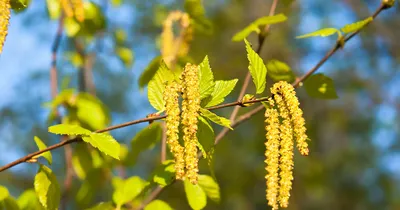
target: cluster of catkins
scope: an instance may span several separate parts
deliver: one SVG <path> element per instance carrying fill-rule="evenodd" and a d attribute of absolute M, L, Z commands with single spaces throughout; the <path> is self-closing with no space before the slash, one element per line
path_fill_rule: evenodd
<path fill-rule="evenodd" d="M 79 22 L 83 22 L 85 18 L 83 0 L 60 0 L 61 6 L 66 17 L 75 17 Z"/>
<path fill-rule="evenodd" d="M 267 175 L 265 176 L 267 185 L 266 196 L 269 205 L 274 209 L 278 209 L 278 203 L 285 209 L 288 205 L 293 177 L 293 169 L 294 163 L 293 159 L 294 147 L 294 140 L 296 141 L 296 145 L 301 154 L 306 156 L 309 152 L 308 145 L 306 141 L 308 138 L 306 134 L 305 122 L 302 111 L 299 107 L 299 103 L 293 86 L 286 82 L 281 81 L 274 84 L 271 90 L 273 97 L 268 100 L 270 107 L 266 109 L 265 115 L 266 117 L 266 138 L 267 140 L 265 144 L 266 148 L 265 157 Z"/>
<path fill-rule="evenodd" d="M 199 67 L 188 63 L 185 67 L 181 77 L 181 85 L 176 81 L 170 81 L 166 86 L 163 96 L 165 103 L 165 108 L 167 116 L 166 118 L 167 138 L 167 144 L 169 145 L 171 153 L 174 155 L 176 175 L 176 179 L 181 180 L 186 178 L 193 184 L 197 184 L 198 174 L 197 139 L 197 127 L 200 105 L 199 80 L 198 75 Z M 184 145 L 182 146 L 179 141 L 179 126 L 181 122 L 183 126 L 183 141 Z M 179 103 L 179 95 L 182 91 L 182 113 L 180 112 Z"/>
<path fill-rule="evenodd" d="M 10 0 L 0 0 L 0 52 L 1 54 L 2 50 L 8 31 L 8 27 L 10 16 L 10 10 L 11 6 L 10 4 Z"/>

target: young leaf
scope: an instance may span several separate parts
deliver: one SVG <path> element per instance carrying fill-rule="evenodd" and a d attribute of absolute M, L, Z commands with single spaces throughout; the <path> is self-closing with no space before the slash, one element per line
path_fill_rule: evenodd
<path fill-rule="evenodd" d="M 57 210 L 59 205 L 61 196 L 60 193 L 60 187 L 57 181 L 56 177 L 51 170 L 51 169 L 44 165 L 40 165 L 40 167 L 38 172 L 35 177 L 34 181 L 34 185 L 35 191 L 38 197 L 39 201 L 46 210 Z"/>
<path fill-rule="evenodd" d="M 165 87 L 165 82 L 175 79 L 174 78 L 173 72 L 169 70 L 165 63 L 165 62 L 162 61 L 158 70 L 156 74 L 149 83 L 148 86 L 148 98 L 150 103 L 155 109 L 159 111 L 163 111 L 165 103 L 163 99 L 163 94 Z"/>
<path fill-rule="evenodd" d="M 330 78 L 320 73 L 318 74 L 313 75 L 304 82 L 304 85 L 307 93 L 312 97 L 324 99 L 334 99 L 338 98 L 334 85 L 333 80 Z"/>
<path fill-rule="evenodd" d="M 225 81 L 221 80 L 217 80 L 215 83 L 214 91 L 212 92 L 211 96 L 210 96 L 206 98 L 202 101 L 202 107 L 209 107 L 217 105 L 223 102 L 226 96 L 229 95 L 236 85 L 238 80 L 239 79 L 234 79 L 232 80 L 227 80 Z"/>
<path fill-rule="evenodd" d="M 0 185 L 0 201 L 1 201 L 8 197 L 9 196 L 9 192 L 7 188 L 3 186 Z"/>
<path fill-rule="evenodd" d="M 199 142 L 199 143 L 205 151 L 207 153 L 209 152 L 214 145 L 215 136 L 214 131 L 212 127 L 208 122 L 207 120 L 200 116 L 199 116 L 197 137 Z"/>
<path fill-rule="evenodd" d="M 138 132 L 135 136 L 131 141 L 131 150 L 128 154 L 127 162 L 125 163 L 130 166 L 134 165 L 136 163 L 138 156 L 139 158 L 140 153 L 151 148 L 161 139 L 162 133 L 162 128 L 160 123 L 152 123 Z"/>
<path fill-rule="evenodd" d="M 53 19 L 58 19 L 61 13 L 61 9 L 60 2 L 59 0 L 46 0 L 47 6 L 46 8 L 48 9 L 48 14 L 50 18 L 50 19 L 55 20 Z"/>
<path fill-rule="evenodd" d="M 12 9 L 17 12 L 20 12 L 26 9 L 30 3 L 30 0 L 10 0 L 10 4 Z"/>
<path fill-rule="evenodd" d="M 338 29 L 334 28 L 325 28 L 303 35 L 295 37 L 298 39 L 313 37 L 318 36 L 324 37 L 334 35 L 332 34 L 337 33 L 339 37 L 341 36 L 341 32 Z"/>
<path fill-rule="evenodd" d="M 351 33 L 357 31 L 361 29 L 369 23 L 373 21 L 373 18 L 371 17 L 369 17 L 365 19 L 354 23 L 348 24 L 341 28 L 340 30 L 344 33 Z"/>
<path fill-rule="evenodd" d="M 283 22 L 287 20 L 287 18 L 285 15 L 281 14 L 279 14 L 272 16 L 268 16 L 262 17 L 256 20 L 249 25 L 245 28 L 239 32 L 235 34 L 233 38 L 232 37 L 232 41 L 241 41 L 250 35 L 251 31 L 252 32 L 260 33 L 260 26 L 269 25 L 278 23 Z"/>
<path fill-rule="evenodd" d="M 262 59 L 261 58 L 252 48 L 249 42 L 245 39 L 245 40 L 247 55 L 249 62 L 249 70 L 253 79 L 253 81 L 256 87 L 256 92 L 257 94 L 261 94 L 264 90 L 266 85 L 266 80 L 267 70 Z"/>
<path fill-rule="evenodd" d="M 139 78 L 139 88 L 142 89 L 150 82 L 155 75 L 160 65 L 162 58 L 161 56 L 156 56 L 145 69 L 142 73 Z"/>
<path fill-rule="evenodd" d="M 20 209 L 17 202 L 14 198 L 15 197 L 10 196 L 6 197 L 3 201 L 0 201 L 0 209 L 3 210 L 3 209 L 8 210 L 20 210 Z"/>
<path fill-rule="evenodd" d="M 220 190 L 219 186 L 211 176 L 205 175 L 199 175 L 198 178 L 198 184 L 203 190 L 210 199 L 218 203 L 220 202 Z"/>
<path fill-rule="evenodd" d="M 231 128 L 229 129 L 233 130 L 233 128 L 229 125 L 231 124 L 230 120 L 223 117 L 221 117 L 210 111 L 206 109 L 202 108 L 201 107 L 200 111 L 202 115 L 215 123 L 225 127 Z"/>
<path fill-rule="evenodd" d="M 77 125 L 65 124 L 57 124 L 59 125 L 54 125 L 49 127 L 48 130 L 48 132 L 61 135 L 80 135 L 87 136 L 91 134 L 91 131 L 83 128 Z"/>
<path fill-rule="evenodd" d="M 77 117 L 80 122 L 87 127 L 93 130 L 101 129 L 107 126 L 110 122 L 111 116 L 108 108 L 104 105 L 102 101 L 88 93 L 79 93 L 76 98 Z"/>
<path fill-rule="evenodd" d="M 47 148 L 47 147 L 43 142 L 41 139 L 36 136 L 35 135 L 34 140 L 39 150 L 42 150 Z M 52 156 L 50 151 L 47 152 L 45 152 L 39 155 L 34 157 L 35 158 L 39 158 L 37 157 L 43 156 L 51 166 L 52 162 Z"/>
<path fill-rule="evenodd" d="M 115 49 L 116 54 L 123 63 L 124 64 L 126 68 L 131 68 L 132 65 L 134 60 L 134 55 L 133 51 L 130 48 L 119 46 Z"/>
<path fill-rule="evenodd" d="M 39 202 L 38 198 L 34 190 L 35 189 L 29 189 L 25 191 L 18 197 L 17 202 L 21 210 L 31 210 L 33 209 L 38 210 L 42 210 L 43 208 Z"/>
<path fill-rule="evenodd" d="M 184 7 L 186 12 L 188 13 L 192 20 L 192 24 L 194 24 L 195 29 L 199 31 L 207 34 L 211 34 L 213 30 L 212 22 L 206 18 L 205 13 L 204 7 L 201 0 L 185 0 Z"/>
<path fill-rule="evenodd" d="M 161 200 L 155 200 L 151 202 L 143 209 L 146 210 L 173 210 L 167 203 Z"/>
<path fill-rule="evenodd" d="M 146 187 L 147 183 L 147 182 L 143 180 L 139 177 L 138 176 L 134 176 L 125 180 L 121 180 L 117 182 L 113 183 L 114 185 L 115 183 L 115 190 L 113 194 L 113 201 L 117 204 L 117 208 L 128 202 L 133 200 L 134 198 L 140 194 L 142 190 Z"/>
<path fill-rule="evenodd" d="M 86 142 L 90 144 L 94 147 L 99 149 L 102 152 L 118 160 L 119 160 L 120 150 L 120 146 L 119 144 L 111 135 L 102 133 L 93 133 L 89 136 L 83 136 L 82 139 Z"/>
<path fill-rule="evenodd" d="M 207 199 L 206 194 L 202 188 L 198 185 L 194 185 L 187 179 L 185 179 L 184 182 L 184 187 L 186 194 L 187 199 L 189 204 L 192 209 L 197 210 L 203 209 L 206 205 L 207 203 Z"/>
<path fill-rule="evenodd" d="M 268 70 L 268 75 L 272 80 L 277 81 L 286 81 L 290 83 L 294 81 L 295 80 L 295 76 L 290 67 L 285 63 L 278 60 L 271 60 L 267 62 L 266 66 Z"/>
<path fill-rule="evenodd" d="M 88 209 L 85 210 L 113 210 L 115 209 L 112 203 L 110 202 L 102 202 L 98 204 L 97 205 L 92 207 Z"/>
<path fill-rule="evenodd" d="M 209 64 L 208 56 L 206 56 L 202 62 L 202 63 L 199 64 L 199 74 L 200 98 L 202 99 L 208 97 L 213 91 L 215 86 L 213 73 Z"/>
<path fill-rule="evenodd" d="M 77 144 L 73 151 L 72 158 L 72 166 L 77 177 L 83 180 L 85 179 L 88 173 L 93 167 L 93 160 L 87 144 Z"/>
<path fill-rule="evenodd" d="M 173 160 L 166 160 L 160 165 L 162 166 L 157 167 L 154 173 L 153 177 L 153 181 L 163 187 L 167 186 L 167 185 L 171 184 L 175 177 L 175 173 L 174 162 Z"/>

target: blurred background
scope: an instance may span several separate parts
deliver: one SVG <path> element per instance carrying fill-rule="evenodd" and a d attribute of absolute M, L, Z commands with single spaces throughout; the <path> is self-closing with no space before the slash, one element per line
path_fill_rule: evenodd
<path fill-rule="evenodd" d="M 383 12 L 376 20 L 335 54 L 319 71 L 333 79 L 338 95 L 337 100 L 323 100 L 311 98 L 302 87 L 296 90 L 305 115 L 310 143 L 310 156 L 304 157 L 295 152 L 294 184 L 289 209 L 400 209 L 400 63 L 400 26 L 399 5 L 392 8 Z M 155 56 L 160 55 L 160 37 L 163 22 L 170 11 L 184 9 L 182 0 L 147 1 L 127 0 L 93 1 L 105 19 L 89 32 L 90 36 L 67 36 L 74 33 L 74 26 L 69 25 L 62 35 L 57 61 L 59 88 L 79 88 L 79 73 L 83 68 L 92 73 L 94 85 L 91 89 L 110 111 L 110 125 L 141 118 L 156 111 L 150 106 L 147 97 L 147 88 L 139 89 L 138 78 Z M 8 35 L 0 59 L 0 165 L 4 165 L 37 149 L 32 137 L 38 136 L 48 145 L 57 143 L 60 139 L 47 133 L 50 109 L 44 104 L 52 100 L 50 85 L 51 50 L 59 22 L 51 17 L 47 5 L 52 1 L 36 0 L 31 2 L 26 10 L 12 13 Z M 339 27 L 366 18 L 379 7 L 380 1 L 283 0 L 278 2 L 276 13 L 283 13 L 289 17 L 287 22 L 272 26 L 261 53 L 263 60 L 276 59 L 288 63 L 296 75 L 300 76 L 314 66 L 335 43 L 335 37 L 304 39 L 295 39 L 296 36 L 326 27 Z M 260 113 L 227 134 L 215 150 L 215 171 L 221 190 L 221 203 L 208 202 L 206 209 L 223 209 L 236 210 L 269 208 L 265 199 L 264 131 L 263 114 Z M 245 77 L 248 63 L 243 42 L 231 42 L 232 36 L 257 18 L 268 15 L 272 0 L 203 0 L 207 17 L 212 23 L 212 30 L 196 31 L 188 54 L 193 62 L 198 63 L 208 54 L 215 78 L 225 80 L 239 78 L 238 84 L 226 102 L 235 101 Z M 68 209 L 84 209 L 102 201 L 112 201 L 112 187 L 110 179 L 102 177 L 99 181 L 103 183 L 92 196 L 82 196 L 82 186 L 85 181 L 74 176 L 69 194 Z M 0 185 L 5 185 L 16 198 L 25 190 L 33 188 L 33 179 L 38 167 L 34 164 L 24 163 L 0 173 Z M 153 148 L 141 153 L 135 165 L 124 168 L 124 176 L 137 175 L 147 180 L 159 162 L 160 144 Z M 161 193 L 160 199 L 166 201 L 175 209 L 189 209 L 181 183 L 176 183 Z M 147 125 L 139 124 L 110 132 L 119 142 L 129 145 L 135 134 Z M 52 167 L 62 187 L 66 172 L 63 148 L 52 152 L 54 160 Z M 217 111 L 222 116 L 229 117 L 232 107 Z M 206 161 L 202 160 L 200 171 L 209 174 Z M 248 39 L 257 47 L 257 36 L 253 33 Z M 120 166 L 109 172 L 118 176 Z M 239 109 L 241 115 L 254 107 Z M 251 84 L 247 92 L 255 92 Z M 216 133 L 222 128 L 216 127 Z"/>

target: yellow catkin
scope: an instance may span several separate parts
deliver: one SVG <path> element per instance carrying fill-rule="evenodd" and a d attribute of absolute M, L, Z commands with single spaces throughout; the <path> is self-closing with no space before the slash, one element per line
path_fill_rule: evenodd
<path fill-rule="evenodd" d="M 282 81 L 275 83 L 271 90 L 272 94 L 281 94 L 288 108 L 291 119 L 293 126 L 294 134 L 296 141 L 296 145 L 300 153 L 305 156 L 309 154 L 308 144 L 307 142 L 308 136 L 307 138 L 306 132 L 305 121 L 303 117 L 303 113 L 299 106 L 300 104 L 296 96 L 295 90 L 294 90 L 293 86 L 286 82 Z"/>
<path fill-rule="evenodd" d="M 266 199 L 268 200 L 268 204 L 274 209 L 278 209 L 278 201 L 279 179 L 278 175 L 279 165 L 279 142 L 280 138 L 279 131 L 279 119 L 278 112 L 273 106 L 273 102 L 271 99 L 270 102 L 271 108 L 266 109 L 265 115 L 266 117 L 265 123 L 266 121 L 266 144 L 265 142 L 266 150 L 265 154 L 266 158 L 265 163 L 267 164 L 266 169 L 267 173 L 265 177 L 266 179 L 267 190 L 266 191 Z"/>
<path fill-rule="evenodd" d="M 185 173 L 184 148 L 179 142 L 179 127 L 180 117 L 179 100 L 178 102 L 179 94 L 179 86 L 177 82 L 173 81 L 166 85 L 166 87 L 163 96 L 165 103 L 165 108 L 167 116 L 166 119 L 166 124 L 167 132 L 166 130 L 167 140 L 167 144 L 169 145 L 171 153 L 174 155 L 175 163 L 176 179 L 183 180 Z"/>
<path fill-rule="evenodd" d="M 79 22 L 83 22 L 85 18 L 84 5 L 83 0 L 71 0 L 72 6 L 75 16 L 75 17 Z"/>
<path fill-rule="evenodd" d="M 8 28 L 10 16 L 10 0 L 0 0 L 0 54 L 2 53 L 2 49 L 5 42 L 6 37 L 8 33 Z"/>
<path fill-rule="evenodd" d="M 71 4 L 71 0 L 60 0 L 60 3 L 64 13 L 66 17 L 73 17 L 74 13 L 73 8 Z"/>
<path fill-rule="evenodd" d="M 279 110 L 279 115 L 281 118 L 281 123 L 279 127 L 280 133 L 280 166 L 279 164 L 280 171 L 280 179 L 279 198 L 279 202 L 281 207 L 286 208 L 289 203 L 290 191 L 292 187 L 294 161 L 293 160 L 293 151 L 294 147 L 293 138 L 293 130 L 288 108 L 287 108 L 286 104 L 281 95 L 275 93 L 274 98 L 276 103 Z"/>
<path fill-rule="evenodd" d="M 182 72 L 183 91 L 182 112 L 183 136 L 185 151 L 185 155 L 186 177 L 192 184 L 197 184 L 198 176 L 198 168 L 197 145 L 197 125 L 200 106 L 200 101 L 199 82 L 198 75 L 199 67 L 191 64 L 187 64 L 184 69 L 183 74 Z"/>

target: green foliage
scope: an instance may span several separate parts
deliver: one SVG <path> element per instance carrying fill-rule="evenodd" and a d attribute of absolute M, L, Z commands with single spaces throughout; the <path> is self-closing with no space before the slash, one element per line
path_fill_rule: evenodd
<path fill-rule="evenodd" d="M 102 133 L 93 133 L 89 136 L 84 136 L 82 137 L 83 141 L 84 141 L 90 144 L 94 147 L 99 149 L 102 152 L 118 160 L 119 160 L 120 149 L 120 145 L 119 144 L 111 135 Z"/>
<path fill-rule="evenodd" d="M 20 209 L 17 202 L 12 196 L 10 196 L 6 197 L 3 201 L 0 201 L 0 210 L 20 210 Z"/>
<path fill-rule="evenodd" d="M 40 165 L 38 172 L 35 177 L 34 181 L 34 185 L 35 191 L 41 204 L 45 207 L 46 210 L 57 210 L 59 205 L 61 196 L 60 191 L 60 187 L 57 181 L 56 177 L 53 173 L 51 169 L 44 165 Z"/>
<path fill-rule="evenodd" d="M 247 37 L 253 32 L 256 32 L 257 34 L 261 33 L 260 27 L 262 26 L 274 24 L 286 21 L 287 19 L 288 18 L 284 15 L 282 14 L 278 14 L 273 16 L 268 16 L 262 17 L 256 20 L 249 25 L 245 28 L 233 36 L 232 41 L 236 41 L 236 42 L 244 40 Z"/>
<path fill-rule="evenodd" d="M 202 108 L 200 110 L 202 116 L 206 117 L 208 119 L 217 124 L 231 129 L 232 130 L 234 129 L 229 125 L 231 124 L 230 120 L 223 117 L 219 116 L 212 112 L 206 109 Z"/>
<path fill-rule="evenodd" d="M 209 64 L 208 56 L 206 56 L 203 61 L 199 64 L 199 74 L 200 98 L 203 99 L 209 96 L 213 93 L 215 84 L 214 79 L 213 73 Z"/>
<path fill-rule="evenodd" d="M 92 2 L 86 2 L 85 0 L 84 4 L 85 20 L 81 23 L 76 21 L 73 17 L 69 17 L 65 18 L 64 22 L 64 26 L 66 33 L 69 37 L 81 36 L 92 37 L 98 32 L 103 31 L 106 27 L 106 19 L 100 7 L 96 4 Z"/>
<path fill-rule="evenodd" d="M 41 205 L 35 192 L 34 189 L 29 189 L 25 191 L 18 197 L 17 202 L 21 210 L 30 210 L 34 209 L 36 210 L 40 210 L 44 209 L 42 205 Z"/>
<path fill-rule="evenodd" d="M 336 33 L 338 34 L 338 37 L 342 37 L 342 35 L 340 31 L 338 29 L 334 28 L 324 28 L 304 35 L 298 36 L 295 38 L 299 39 L 312 37 L 319 36 L 323 37 L 330 36 Z"/>
<path fill-rule="evenodd" d="M 88 209 L 85 210 L 113 210 L 115 209 L 111 202 L 102 202 L 98 204 L 97 205 L 92 207 Z"/>
<path fill-rule="evenodd" d="M 195 29 L 206 34 L 211 34 L 213 31 L 213 27 L 212 22 L 205 17 L 205 12 L 204 7 L 201 0 L 185 0 L 184 6 L 185 10 L 189 15 L 195 27 Z"/>
<path fill-rule="evenodd" d="M 112 183 L 114 187 L 113 200 L 117 206 L 119 209 L 122 205 L 131 201 L 140 194 L 142 190 L 146 187 L 148 183 L 140 178 L 141 177 L 134 176 L 124 180 L 118 177 L 114 177 L 112 180 Z"/>
<path fill-rule="evenodd" d="M 153 175 L 153 182 L 156 183 L 161 186 L 164 187 L 170 184 L 174 181 L 175 177 L 175 170 L 174 165 L 175 165 L 173 160 L 165 160 L 161 165 L 157 167 Z"/>
<path fill-rule="evenodd" d="M 215 84 L 214 89 L 211 95 L 203 100 L 202 99 L 201 105 L 202 103 L 202 107 L 209 107 L 217 105 L 223 102 L 224 101 L 226 96 L 230 94 L 236 85 L 238 80 L 239 79 L 232 79 L 234 80 L 229 80 L 223 81 L 225 80 L 219 80 L 215 81 Z"/>
<path fill-rule="evenodd" d="M 143 209 L 146 210 L 173 210 L 167 203 L 161 200 L 155 200 L 151 202 Z"/>
<path fill-rule="evenodd" d="M 323 74 L 319 73 L 319 74 L 312 75 L 311 77 L 307 79 L 304 83 L 305 88 L 308 94 L 312 97 L 324 99 L 334 99 L 338 98 L 334 85 L 333 80 Z"/>
<path fill-rule="evenodd" d="M 203 190 L 210 199 L 218 203 L 220 202 L 220 189 L 218 184 L 211 176 L 205 175 L 201 175 L 201 173 L 198 177 L 198 184 Z"/>
<path fill-rule="evenodd" d="M 154 58 L 153 59 L 150 63 L 145 69 L 140 76 L 139 81 L 139 88 L 142 89 L 148 84 L 155 75 L 160 66 L 160 62 L 162 61 L 162 56 L 158 56 Z"/>
<path fill-rule="evenodd" d="M 162 128 L 161 123 L 156 122 L 158 123 L 153 123 L 144 128 L 136 134 L 134 138 L 131 141 L 131 150 L 128 154 L 127 161 L 126 163 L 131 166 L 135 164 L 140 153 L 144 151 L 152 148 L 156 143 L 160 141 L 162 134 Z"/>
<path fill-rule="evenodd" d="M 215 137 L 214 131 L 212 127 L 207 120 L 200 116 L 199 116 L 197 137 L 199 142 L 199 143 L 204 150 L 203 153 L 204 158 L 208 158 L 206 157 L 209 156 L 208 152 L 214 147 L 214 143 Z"/>
<path fill-rule="evenodd" d="M 87 127 L 93 130 L 101 129 L 107 126 L 110 122 L 110 114 L 108 108 L 97 98 L 88 93 L 79 93 L 76 99 L 75 106 L 77 111 L 76 115 L 78 120 L 82 125 L 82 126 Z"/>
<path fill-rule="evenodd" d="M 245 40 L 247 55 L 249 62 L 249 70 L 253 79 L 253 81 L 256 87 L 256 94 L 260 94 L 265 90 L 266 82 L 267 69 L 262 59 L 252 48 L 249 42 L 245 39 Z"/>
<path fill-rule="evenodd" d="M 354 23 L 348 24 L 341 28 L 340 30 L 344 33 L 351 33 L 357 31 L 361 29 L 369 23 L 373 21 L 373 18 L 371 17 L 369 17 L 365 19 Z"/>
<path fill-rule="evenodd" d="M 91 153 L 89 150 L 88 146 L 85 144 L 77 144 L 73 151 L 72 160 L 72 166 L 77 177 L 83 180 L 87 177 L 86 176 L 93 167 L 93 161 Z"/>
<path fill-rule="evenodd" d="M 36 160 L 39 157 L 43 156 L 51 166 L 52 162 L 52 155 L 50 151 L 47 152 L 45 152 L 34 157 Z M 39 150 L 42 150 L 47 148 L 47 147 L 39 137 L 35 136 L 34 139 L 35 142 Z"/>
<path fill-rule="evenodd" d="M 9 196 L 9 192 L 7 188 L 3 186 L 0 185 L 0 201 L 1 201 L 8 197 Z"/>
<path fill-rule="evenodd" d="M 277 81 L 286 81 L 290 83 L 294 81 L 295 80 L 295 76 L 290 67 L 285 63 L 275 59 L 267 62 L 266 66 L 268 70 L 268 75 L 272 80 Z"/>
<path fill-rule="evenodd" d="M 47 7 L 47 11 L 50 19 L 56 19 L 60 17 L 61 13 L 61 6 L 59 0 L 46 0 Z"/>
<path fill-rule="evenodd" d="M 116 54 L 120 59 L 122 61 L 126 68 L 131 68 L 134 60 L 134 54 L 132 50 L 130 48 L 122 46 L 117 46 L 115 50 Z"/>
<path fill-rule="evenodd" d="M 20 12 L 24 10 L 29 6 L 30 2 L 30 0 L 10 0 L 10 4 L 12 9 L 17 12 Z"/>
<path fill-rule="evenodd" d="M 167 81 L 171 81 L 176 78 L 175 77 L 172 71 L 168 69 L 167 65 L 162 61 L 160 64 L 160 66 L 155 75 L 151 80 L 148 85 L 148 98 L 150 103 L 156 110 L 160 111 L 164 111 L 165 101 L 164 103 L 163 97 L 163 93 L 165 89 L 165 84 Z"/>
<path fill-rule="evenodd" d="M 49 127 L 48 130 L 51 134 L 52 133 L 60 135 L 83 135 L 87 136 L 91 134 L 92 132 L 77 125 L 65 124 L 57 124 L 59 125 L 54 125 Z"/>
<path fill-rule="evenodd" d="M 203 209 L 206 206 L 207 202 L 207 198 L 206 194 L 202 188 L 201 189 L 200 185 L 194 185 L 191 183 L 186 179 L 185 181 L 184 179 L 184 187 L 186 194 L 187 199 L 189 204 L 192 209 L 197 210 Z"/>

